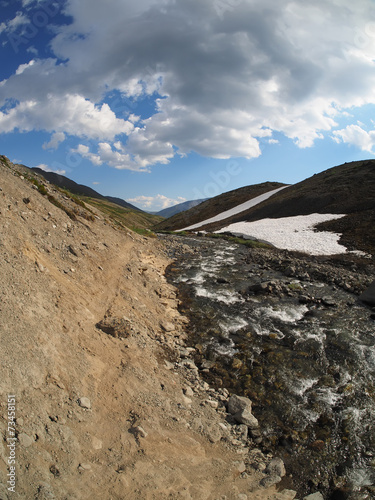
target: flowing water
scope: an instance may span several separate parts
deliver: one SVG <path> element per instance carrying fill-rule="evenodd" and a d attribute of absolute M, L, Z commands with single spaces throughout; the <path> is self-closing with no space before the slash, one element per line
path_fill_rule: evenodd
<path fill-rule="evenodd" d="M 326 498 L 337 499 L 341 498 L 360 499 L 375 498 L 375 328 L 368 309 L 358 302 L 355 295 L 324 281 L 292 278 L 275 269 L 248 248 L 220 240 L 205 240 L 203 244 L 199 239 L 186 239 L 196 252 L 176 261 L 169 273 L 169 279 L 179 288 L 185 312 L 190 318 L 190 343 L 198 349 L 196 362 L 211 383 L 228 387 L 233 392 L 248 396 L 253 402 L 253 413 L 258 418 L 262 430 L 261 445 L 284 459 L 288 473 L 292 475 L 292 485 L 301 496 L 320 490 Z M 267 291 L 258 286 L 261 282 L 269 283 Z"/>

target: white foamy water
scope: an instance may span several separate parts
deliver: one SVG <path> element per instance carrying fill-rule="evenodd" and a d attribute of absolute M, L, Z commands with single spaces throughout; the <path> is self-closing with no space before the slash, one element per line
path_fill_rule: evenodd
<path fill-rule="evenodd" d="M 313 387 L 319 380 L 318 378 L 315 378 L 311 379 L 296 379 L 291 383 L 290 388 L 294 394 L 295 394 L 301 397 L 305 394 L 305 392 Z"/>
<path fill-rule="evenodd" d="M 216 301 L 223 302 L 227 304 L 231 304 L 241 302 L 244 300 L 236 293 L 228 291 L 212 292 L 201 286 L 196 286 L 195 291 L 196 295 L 200 297 L 205 297 Z"/>
<path fill-rule="evenodd" d="M 248 325 L 247 321 L 240 317 L 234 318 L 228 318 L 228 317 L 223 321 L 219 322 L 219 325 L 222 330 L 226 333 L 232 333 L 237 331 L 247 326 Z"/>
<path fill-rule="evenodd" d="M 262 316 L 266 316 L 273 319 L 278 319 L 284 322 L 291 323 L 295 322 L 303 318 L 306 313 L 308 309 L 306 305 L 300 305 L 298 306 L 286 306 L 282 308 L 264 307 L 260 307 L 256 312 Z"/>

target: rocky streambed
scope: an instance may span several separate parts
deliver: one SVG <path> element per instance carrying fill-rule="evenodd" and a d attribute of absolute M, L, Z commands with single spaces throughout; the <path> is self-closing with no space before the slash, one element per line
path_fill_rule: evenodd
<path fill-rule="evenodd" d="M 261 425 L 249 433 L 249 443 L 281 457 L 286 465 L 287 473 L 283 486 L 297 490 L 300 497 L 320 490 L 326 498 L 375 499 L 375 327 L 373 311 L 359 300 L 359 296 L 375 278 L 373 261 L 350 256 L 318 258 L 284 251 L 252 249 L 224 241 L 198 237 L 182 239 L 190 252 L 180 251 L 168 273 L 169 280 L 178 287 L 183 311 L 190 318 L 189 343 L 195 350 L 195 361 L 207 381 L 213 385 L 247 397 L 252 401 L 252 412 Z"/>

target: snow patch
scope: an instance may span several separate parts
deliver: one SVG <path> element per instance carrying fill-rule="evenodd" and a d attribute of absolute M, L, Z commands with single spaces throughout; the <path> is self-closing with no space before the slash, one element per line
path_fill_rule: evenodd
<path fill-rule="evenodd" d="M 299 251 L 313 255 L 329 255 L 347 253 L 346 247 L 338 243 L 338 241 L 341 235 L 333 232 L 318 232 L 314 231 L 314 227 L 320 223 L 341 218 L 346 214 L 315 214 L 288 217 L 276 219 L 263 219 L 253 222 L 240 222 L 232 224 L 215 232 L 219 233 L 228 232 L 259 240 L 266 241 L 277 247 L 282 249 Z"/>
<path fill-rule="evenodd" d="M 192 225 L 179 230 L 180 231 L 194 230 L 207 224 L 220 221 L 249 209 L 271 197 L 272 195 L 285 188 L 290 186 L 282 186 L 282 187 L 268 192 L 256 197 L 219 214 L 213 217 Z"/>

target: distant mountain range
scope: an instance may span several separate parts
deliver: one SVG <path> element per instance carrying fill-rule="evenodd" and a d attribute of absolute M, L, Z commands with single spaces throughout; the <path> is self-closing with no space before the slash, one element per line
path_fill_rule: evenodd
<path fill-rule="evenodd" d="M 47 172 L 39 168 L 32 168 L 26 167 L 30 170 L 42 176 L 47 180 L 58 187 L 70 191 L 72 194 L 85 196 L 93 198 L 98 199 L 106 200 L 126 208 L 142 212 L 140 209 L 120 198 L 102 195 L 93 189 L 84 185 L 78 184 L 70 179 L 62 175 L 52 172 Z"/>
<path fill-rule="evenodd" d="M 154 214 L 165 218 L 169 218 L 179 213 L 183 212 L 192 208 L 198 205 L 207 200 L 208 199 L 200 199 L 196 200 L 193 200 L 184 202 L 165 209 L 155 213 Z"/>
<path fill-rule="evenodd" d="M 279 183 L 265 183 L 238 189 L 223 194 L 208 200 L 198 206 L 159 223 L 154 230 L 179 230 L 201 222 L 198 230 L 213 232 L 236 222 L 255 221 L 267 218 L 278 218 L 317 213 L 345 214 L 347 216 L 319 225 L 323 229 L 343 234 L 339 241 L 348 248 L 361 250 L 375 255 L 375 160 L 364 160 L 344 164 L 324 171 L 276 193 L 266 200 L 248 209 L 223 220 L 212 223 L 205 223 L 205 221 L 246 201 L 283 186 Z"/>

